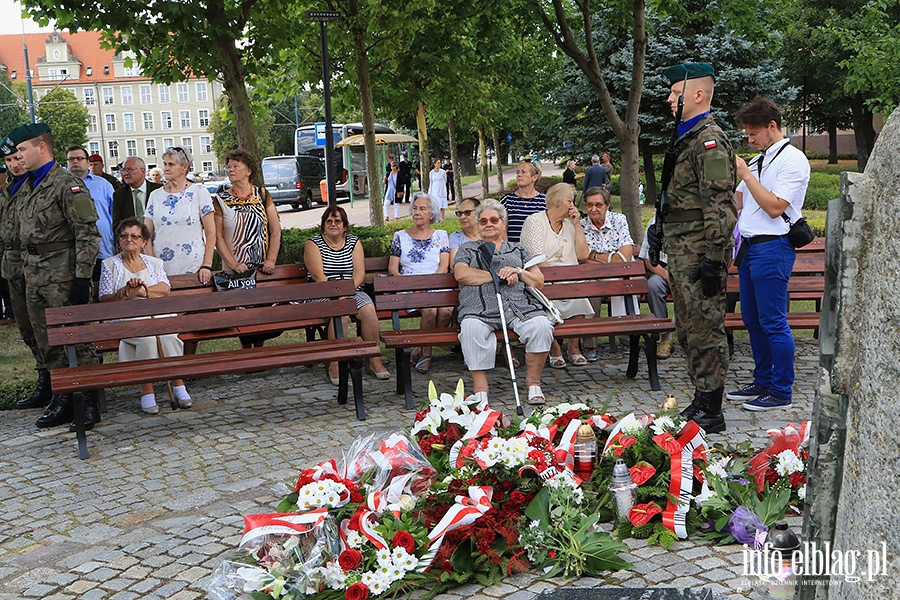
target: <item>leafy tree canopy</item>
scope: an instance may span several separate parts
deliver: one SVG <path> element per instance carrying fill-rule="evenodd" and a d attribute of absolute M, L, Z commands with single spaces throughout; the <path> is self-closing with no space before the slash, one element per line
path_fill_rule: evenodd
<path fill-rule="evenodd" d="M 56 88 L 41 99 L 36 108 L 36 116 L 40 121 L 49 125 L 53 133 L 54 141 L 54 157 L 59 163 L 65 164 L 66 148 L 73 145 L 83 145 L 87 144 L 88 110 L 72 93 L 62 88 Z"/>

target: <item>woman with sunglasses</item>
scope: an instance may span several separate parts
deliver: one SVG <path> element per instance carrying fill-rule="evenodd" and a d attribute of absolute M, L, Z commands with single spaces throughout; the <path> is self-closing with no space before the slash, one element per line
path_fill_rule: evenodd
<path fill-rule="evenodd" d="M 491 271 L 495 272 L 502 281 L 499 288 L 508 327 L 518 335 L 520 343 L 525 344 L 527 400 L 530 404 L 545 404 L 545 399 L 541 387 L 541 377 L 553 338 L 553 327 L 540 304 L 525 289 L 525 283 L 541 290 L 545 279 L 537 265 L 525 268 L 533 256 L 523 245 L 504 240 L 507 227 L 507 212 L 500 203 L 492 199 L 485 199 L 475 211 L 482 241 L 467 242 L 460 247 L 453 264 L 453 273 L 459 284 L 459 311 L 460 329 L 459 338 L 466 364 L 472 375 L 474 392 L 488 394 L 487 371 L 495 366 L 497 345 L 496 331 L 501 329 L 500 309 Z M 482 244 L 491 244 L 493 248 L 491 263 L 487 264 L 481 248 Z"/>
<path fill-rule="evenodd" d="M 308 273 L 308 280 L 316 282 L 353 279 L 357 289 L 355 296 L 360 335 L 366 341 L 380 342 L 380 330 L 377 316 L 372 299 L 361 288 L 365 279 L 364 249 L 357 236 L 348 233 L 349 223 L 346 212 L 342 207 L 330 206 L 323 213 L 321 221 L 321 233 L 305 242 L 303 259 Z M 384 380 L 391 377 L 379 356 L 370 359 L 369 367 L 377 379 Z M 338 362 L 331 362 L 329 366 L 329 378 L 334 385 L 339 385 L 338 370 Z M 334 337 L 333 325 L 329 324 L 328 334 L 330 339 Z M 345 317 L 343 326 L 344 332 L 348 331 L 349 320 Z"/>
<path fill-rule="evenodd" d="M 450 258 L 450 264 L 452 264 L 459 247 L 467 241 L 475 241 L 480 239 L 477 224 L 473 215 L 476 209 L 480 204 L 480 200 L 476 198 L 467 198 L 458 204 L 458 208 L 455 213 L 459 220 L 461 229 L 454 232 L 449 235 Z"/>
<path fill-rule="evenodd" d="M 213 204 L 209 191 L 202 185 L 190 182 L 187 178 L 191 163 L 190 152 L 183 148 L 175 146 L 167 149 L 162 156 L 163 168 L 166 184 L 152 192 L 148 198 L 144 216 L 144 221 L 151 235 L 146 252 L 162 260 L 166 274 L 170 276 L 195 272 L 201 284 L 208 284 L 212 275 L 212 264 L 216 243 L 216 230 Z"/>

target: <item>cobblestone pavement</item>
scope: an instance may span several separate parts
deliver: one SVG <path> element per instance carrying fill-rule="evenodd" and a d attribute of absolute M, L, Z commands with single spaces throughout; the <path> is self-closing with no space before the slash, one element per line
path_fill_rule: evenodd
<path fill-rule="evenodd" d="M 39 431 L 32 426 L 38 411 L 0 412 L 0 474 L 0 600 L 29 598 L 99 600 L 159 599 L 186 600 L 205 597 L 206 584 L 222 553 L 239 543 L 245 513 L 272 512 L 277 501 L 272 485 L 293 480 L 298 471 L 329 457 L 340 457 L 340 449 L 360 434 L 409 426 L 413 417 L 395 394 L 395 381 L 364 380 L 369 420 L 357 422 L 351 405 L 337 406 L 336 392 L 321 367 L 217 378 L 188 383 L 195 400 L 193 409 L 150 416 L 140 413 L 137 389 L 110 394 L 104 421 L 88 434 L 91 459 L 78 460 L 74 438 L 63 427 Z M 627 557 L 637 568 L 595 579 L 535 581 L 535 574 L 517 575 L 489 588 L 469 584 L 439 597 L 445 600 L 464 598 L 528 600 L 544 590 L 560 587 L 705 587 L 733 598 L 753 598 L 743 571 L 740 546 L 715 547 L 695 540 L 679 541 L 671 552 L 630 539 Z M 645 371 L 635 380 L 625 379 L 626 359 L 621 352 L 603 352 L 599 363 L 544 372 L 544 389 L 551 403 L 569 397 L 601 403 L 610 397 L 610 413 L 657 410 L 670 390 L 684 406 L 691 393 L 679 349 L 672 358 L 660 364 L 662 391 L 650 393 Z M 735 442 L 750 439 L 762 446 L 765 429 L 809 418 L 817 373 L 817 341 L 799 340 L 793 409 L 753 414 L 727 403 L 728 433 L 710 438 Z M 460 356 L 436 353 L 430 376 L 412 375 L 418 399 L 424 397 L 429 376 L 440 390 L 451 391 L 465 370 Z M 492 372 L 492 405 L 510 413 L 515 410 L 507 374 L 499 367 Z M 747 339 L 738 339 L 729 385 L 746 384 L 752 364 Z"/>

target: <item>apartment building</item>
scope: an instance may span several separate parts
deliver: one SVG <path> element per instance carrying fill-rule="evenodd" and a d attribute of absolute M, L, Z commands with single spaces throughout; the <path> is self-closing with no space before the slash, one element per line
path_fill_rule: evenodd
<path fill-rule="evenodd" d="M 109 171 L 131 156 L 140 156 L 151 166 L 158 163 L 165 148 L 172 146 L 189 148 L 194 157 L 193 170 L 201 172 L 219 172 L 212 146 L 212 135 L 207 131 L 216 100 L 222 92 L 220 82 L 191 78 L 175 84 L 159 84 L 141 74 L 140 68 L 123 54 L 100 48 L 100 32 L 55 32 L 0 36 L 0 66 L 12 81 L 24 81 L 26 77 L 24 47 L 27 43 L 34 97 L 36 103 L 58 86 L 68 90 L 89 110 L 89 123 L 87 131 L 89 152 L 102 155 Z"/>

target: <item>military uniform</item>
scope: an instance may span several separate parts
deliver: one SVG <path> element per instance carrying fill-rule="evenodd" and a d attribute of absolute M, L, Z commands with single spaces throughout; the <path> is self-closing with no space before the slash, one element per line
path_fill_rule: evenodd
<path fill-rule="evenodd" d="M 707 114 L 689 131 L 678 140 L 676 165 L 668 190 L 669 209 L 664 219 L 664 251 L 667 255 L 678 342 L 688 358 L 688 371 L 695 389 L 711 392 L 723 387 L 728 364 L 727 341 L 724 326 L 725 302 L 725 286 L 714 296 L 704 296 L 700 282 L 693 275 L 703 257 L 728 265 L 731 261 L 733 245 L 733 231 L 737 218 L 733 195 L 736 176 L 733 150 L 725 134 L 715 123 L 711 115 Z"/>

